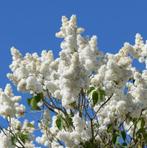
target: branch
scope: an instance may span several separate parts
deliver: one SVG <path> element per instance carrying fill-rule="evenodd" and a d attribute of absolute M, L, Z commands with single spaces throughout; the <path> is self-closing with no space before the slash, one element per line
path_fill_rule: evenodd
<path fill-rule="evenodd" d="M 96 112 L 93 118 L 94 119 L 99 111 L 101 110 L 101 107 L 102 109 L 104 105 L 110 100 L 113 95 L 113 94 L 103 103 L 102 103 L 98 110 Z"/>

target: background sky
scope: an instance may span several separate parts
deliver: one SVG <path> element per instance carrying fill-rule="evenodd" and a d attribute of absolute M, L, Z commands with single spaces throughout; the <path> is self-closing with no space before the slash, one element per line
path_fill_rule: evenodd
<path fill-rule="evenodd" d="M 101 50 L 105 52 L 111 52 L 116 53 L 126 40 L 131 43 L 135 42 L 134 41 L 134 37 L 137 32 L 141 33 L 145 40 L 147 37 L 147 0 L 0 0 L 0 87 L 4 88 L 5 84 L 9 82 L 5 74 L 9 72 L 9 65 L 11 62 L 10 47 L 14 46 L 20 50 L 24 54 L 27 52 L 36 52 L 40 53 L 44 49 L 52 49 L 56 58 L 60 49 L 60 41 L 62 40 L 55 37 L 55 33 L 58 31 L 61 24 L 61 16 L 64 15 L 69 17 L 73 14 L 76 14 L 78 18 L 78 22 L 79 26 L 84 27 L 86 31 L 85 34 L 90 35 L 98 35 L 98 45 Z M 140 66 L 138 64 L 138 69 Z M 25 95 L 22 96 L 25 98 Z"/>

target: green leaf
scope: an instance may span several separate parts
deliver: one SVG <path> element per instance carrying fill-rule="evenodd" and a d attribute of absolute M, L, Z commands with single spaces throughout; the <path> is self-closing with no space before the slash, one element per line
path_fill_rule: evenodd
<path fill-rule="evenodd" d="M 107 129 L 108 133 L 112 132 L 113 129 L 113 125 L 111 124 L 109 124 Z"/>
<path fill-rule="evenodd" d="M 72 108 L 76 109 L 77 107 L 76 101 L 73 102 L 69 104 Z"/>
<path fill-rule="evenodd" d="M 98 94 L 99 93 L 95 90 L 92 91 L 92 95 L 93 105 L 95 105 L 97 103 L 99 98 Z"/>
<path fill-rule="evenodd" d="M 17 141 L 16 137 L 14 136 L 12 136 L 11 139 L 12 144 L 13 144 L 14 146 Z"/>
<path fill-rule="evenodd" d="M 99 88 L 98 92 L 99 96 L 99 100 L 103 100 L 105 96 L 105 91 Z"/>
<path fill-rule="evenodd" d="M 23 143 L 25 143 L 28 139 L 29 141 L 29 135 L 26 133 L 19 133 L 18 137 L 20 138 Z"/>
<path fill-rule="evenodd" d="M 144 128 L 145 124 L 145 122 L 144 118 L 141 118 L 141 128 Z"/>
<path fill-rule="evenodd" d="M 126 132 L 125 131 L 121 131 L 121 135 L 124 141 L 126 140 Z"/>
<path fill-rule="evenodd" d="M 39 102 L 43 99 L 43 93 L 40 93 L 35 96 L 34 97 L 38 103 Z"/>
<path fill-rule="evenodd" d="M 27 102 L 30 107 L 31 105 L 31 109 L 34 110 L 40 110 L 40 106 L 39 108 L 37 104 L 43 99 L 43 93 L 41 93 L 37 94 L 37 95 L 32 97 L 32 98 L 27 99 Z"/>
<path fill-rule="evenodd" d="M 137 128 L 140 129 L 140 128 L 144 128 L 145 124 L 145 122 L 144 118 L 140 118 L 138 122 L 137 123 Z"/>
<path fill-rule="evenodd" d="M 140 128 L 137 132 L 136 134 L 139 135 L 144 133 L 145 131 L 145 129 L 144 128 Z"/>
<path fill-rule="evenodd" d="M 56 125 L 60 131 L 63 127 L 63 120 L 61 115 L 58 115 L 56 121 Z"/>
<path fill-rule="evenodd" d="M 94 86 L 90 86 L 88 90 L 87 91 L 87 95 L 88 95 L 96 88 Z"/>
<path fill-rule="evenodd" d="M 93 106 L 94 106 L 98 103 L 104 99 L 105 95 L 105 91 L 100 88 L 98 88 L 98 89 L 93 87 L 91 88 L 90 89 L 88 93 L 90 93 L 88 95 L 91 100 L 92 98 Z"/>
<path fill-rule="evenodd" d="M 27 126 L 33 128 L 34 128 L 34 125 L 32 123 L 28 123 Z"/>
<path fill-rule="evenodd" d="M 117 139 L 119 135 L 115 133 L 113 133 L 112 140 L 113 144 L 116 144 L 117 140 Z"/>
<path fill-rule="evenodd" d="M 40 110 L 40 106 L 39 108 L 37 104 L 39 102 L 34 98 L 32 98 L 31 103 L 32 104 L 30 104 L 32 109 L 35 110 Z"/>
<path fill-rule="evenodd" d="M 126 144 L 125 142 L 121 145 L 126 146 L 127 146 L 127 142 Z"/>
<path fill-rule="evenodd" d="M 91 138 L 90 140 L 85 142 L 86 143 L 81 143 L 80 146 L 81 144 L 83 148 L 97 148 L 98 146 L 98 144 L 94 142 L 92 142 Z"/>
<path fill-rule="evenodd" d="M 73 125 L 72 118 L 68 115 L 65 120 L 67 120 L 68 126 L 67 124 L 68 128 Z"/>
<path fill-rule="evenodd" d="M 28 133 L 24 133 L 18 132 L 20 133 L 17 133 L 13 136 L 11 137 L 11 141 L 14 146 L 18 141 L 17 139 L 19 139 L 24 143 L 29 140 L 29 134 Z"/>
<path fill-rule="evenodd" d="M 144 139 L 146 144 L 147 144 L 147 134 L 146 130 L 143 134 Z"/>
<path fill-rule="evenodd" d="M 28 105 L 32 104 L 31 103 L 32 98 L 28 98 L 27 101 Z"/>

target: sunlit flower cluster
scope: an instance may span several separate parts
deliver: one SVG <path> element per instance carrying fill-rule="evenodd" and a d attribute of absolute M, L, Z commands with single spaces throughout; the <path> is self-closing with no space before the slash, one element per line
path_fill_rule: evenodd
<path fill-rule="evenodd" d="M 5 91 L 0 90 L 0 116 L 4 117 L 11 123 L 9 128 L 0 133 L 0 147 L 9 148 L 13 148 L 12 133 L 9 133 L 9 129 L 14 129 L 13 131 L 15 134 L 23 132 L 28 136 L 25 140 L 20 138 L 26 148 L 32 148 L 36 147 L 33 143 L 34 139 L 38 143 L 46 147 L 61 148 L 65 147 L 72 148 L 76 148 L 78 147 L 85 148 L 87 144 L 90 148 L 96 145 L 100 147 L 105 147 L 104 141 L 110 142 L 114 144 L 112 140 L 115 132 L 123 129 L 128 134 L 132 137 L 133 140 L 139 138 L 134 136 L 135 132 L 140 129 L 139 123 L 140 121 L 142 130 L 147 124 L 147 43 L 144 42 L 140 34 L 136 34 L 134 46 L 126 42 L 120 50 L 115 54 L 107 53 L 105 54 L 101 52 L 97 46 L 97 36 L 87 37 L 82 36 L 84 29 L 77 26 L 77 20 L 75 14 L 69 19 L 63 15 L 62 20 L 62 25 L 59 32 L 55 36 L 63 39 L 60 46 L 61 50 L 58 58 L 55 59 L 51 50 L 47 51 L 43 50 L 41 54 L 33 53 L 27 53 L 24 57 L 19 50 L 13 47 L 11 48 L 12 60 L 12 64 L 10 65 L 11 73 L 7 74 L 8 78 L 12 81 L 19 91 L 30 93 L 33 97 L 28 101 L 33 110 L 41 110 L 42 114 L 37 127 L 41 132 L 41 136 L 34 138 L 33 133 L 35 129 L 34 124 L 25 120 L 23 124 L 15 118 L 25 113 L 25 107 L 21 104 L 18 103 L 22 97 L 14 96 L 10 84 L 6 85 Z M 141 72 L 137 69 L 134 63 L 135 60 L 145 65 L 145 68 Z M 21 142 L 18 140 L 15 144 L 21 147 Z M 115 128 L 110 132 L 109 132 L 112 127 Z M 145 128 L 143 133 L 147 132 Z"/>
<path fill-rule="evenodd" d="M 12 91 L 11 85 L 9 84 L 7 84 L 3 92 L 2 88 L 0 91 L 0 115 L 7 118 L 8 117 L 20 116 L 24 114 L 25 110 L 25 106 L 21 104 L 19 104 L 20 99 L 21 101 L 21 96 L 14 96 L 13 92 Z"/>

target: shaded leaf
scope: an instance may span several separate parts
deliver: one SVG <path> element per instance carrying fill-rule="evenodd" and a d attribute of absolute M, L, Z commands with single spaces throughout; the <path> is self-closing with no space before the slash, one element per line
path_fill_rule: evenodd
<path fill-rule="evenodd" d="M 73 102 L 68 105 L 75 109 L 77 108 L 77 106 L 76 101 Z"/>
<path fill-rule="evenodd" d="M 43 99 L 43 93 L 41 93 L 37 94 L 37 95 L 32 97 L 32 98 L 27 99 L 27 102 L 30 107 L 31 105 L 31 109 L 34 110 L 40 110 L 40 107 L 38 107 L 38 103 Z"/>
<path fill-rule="evenodd" d="M 113 133 L 112 140 L 113 144 L 116 144 L 117 140 L 117 138 L 119 135 L 115 133 Z"/>
<path fill-rule="evenodd" d="M 18 136 L 21 140 L 24 144 L 28 139 L 29 141 L 29 135 L 26 133 L 19 133 Z"/>
<path fill-rule="evenodd" d="M 99 98 L 98 94 L 99 93 L 95 90 L 92 91 L 92 95 L 93 105 L 95 105 L 97 103 Z"/>
<path fill-rule="evenodd" d="M 33 128 L 34 128 L 34 125 L 32 123 L 28 123 L 27 126 Z"/>
<path fill-rule="evenodd" d="M 121 131 L 121 135 L 124 141 L 126 140 L 126 132 L 125 131 Z"/>
<path fill-rule="evenodd" d="M 105 96 L 105 91 L 99 88 L 98 92 L 99 96 L 99 100 L 103 100 Z"/>

